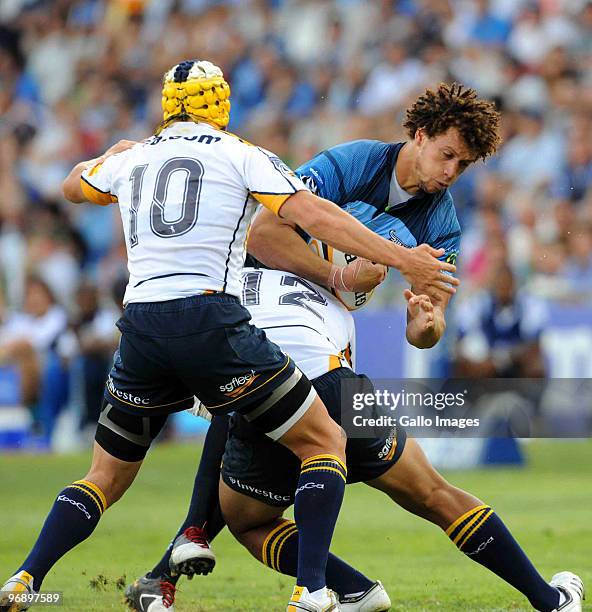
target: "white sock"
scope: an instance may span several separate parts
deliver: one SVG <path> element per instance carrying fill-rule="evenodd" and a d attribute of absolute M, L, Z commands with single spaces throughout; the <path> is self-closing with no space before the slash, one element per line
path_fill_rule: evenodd
<path fill-rule="evenodd" d="M 319 603 L 326 601 L 328 595 L 327 594 L 327 589 L 328 588 L 324 587 L 322 588 L 317 590 L 313 592 L 309 592 L 309 596 L 314 600 Z"/>

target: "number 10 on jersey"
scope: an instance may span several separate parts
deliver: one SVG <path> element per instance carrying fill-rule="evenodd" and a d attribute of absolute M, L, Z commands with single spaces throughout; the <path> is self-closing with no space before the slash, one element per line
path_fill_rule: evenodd
<path fill-rule="evenodd" d="M 162 165 L 157 174 L 150 205 L 150 229 L 156 235 L 163 238 L 170 238 L 180 236 L 188 232 L 194 227 L 197 220 L 204 167 L 200 161 L 192 158 L 172 158 Z M 130 175 L 131 189 L 131 196 L 129 238 L 131 249 L 138 244 L 138 213 L 141 203 L 141 196 L 144 177 L 149 164 L 135 166 Z M 171 179 L 177 173 L 182 173 L 184 182 L 182 191 L 175 191 L 182 197 L 180 216 L 174 220 L 166 220 L 165 213 L 167 198 L 170 202 L 169 189 Z"/>

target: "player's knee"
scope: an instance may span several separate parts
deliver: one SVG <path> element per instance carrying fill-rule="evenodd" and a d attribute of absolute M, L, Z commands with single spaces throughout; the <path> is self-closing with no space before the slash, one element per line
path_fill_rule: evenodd
<path fill-rule="evenodd" d="M 243 530 L 236 533 L 232 532 L 234 537 L 238 543 L 251 552 L 251 550 L 249 535 L 252 532 L 249 530 Z"/>
<path fill-rule="evenodd" d="M 344 431 L 338 424 L 331 420 L 329 423 L 324 424 L 317 429 L 309 431 L 302 439 L 295 452 L 300 459 L 304 460 L 312 456 L 322 454 L 331 454 L 343 459 L 345 458 L 345 451 L 347 439 Z"/>
<path fill-rule="evenodd" d="M 435 514 L 439 514 L 449 505 L 452 498 L 450 485 L 446 482 L 436 483 L 425 491 L 422 500 L 422 504 L 427 511 Z"/>
<path fill-rule="evenodd" d="M 329 415 L 325 407 L 317 398 L 305 414 L 278 440 L 290 449 L 301 461 L 317 454 L 336 454 L 340 459 L 345 460 L 346 435 L 343 430 Z"/>
<path fill-rule="evenodd" d="M 324 452 L 327 452 L 338 455 L 340 457 L 345 457 L 345 453 L 347 440 L 347 436 L 344 429 L 338 424 L 331 420 L 329 426 L 326 436 L 323 441 Z"/>

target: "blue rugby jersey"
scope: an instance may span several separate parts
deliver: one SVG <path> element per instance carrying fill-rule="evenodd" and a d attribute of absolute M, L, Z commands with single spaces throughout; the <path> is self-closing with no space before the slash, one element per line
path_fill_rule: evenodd
<path fill-rule="evenodd" d="M 335 146 L 323 151 L 297 169 L 296 173 L 314 193 L 337 204 L 377 234 L 396 243 L 410 248 L 426 242 L 435 248 L 445 248 L 445 253 L 441 259 L 455 264 L 459 250 L 461 231 L 451 195 L 447 189 L 433 194 L 419 193 L 406 202 L 389 206 L 390 182 L 398 155 L 404 143 L 391 144 L 373 140 L 358 140 Z"/>

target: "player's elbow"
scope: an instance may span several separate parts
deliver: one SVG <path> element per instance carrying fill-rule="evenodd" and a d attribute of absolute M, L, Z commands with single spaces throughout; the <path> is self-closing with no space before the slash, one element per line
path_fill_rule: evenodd
<path fill-rule="evenodd" d="M 64 181 L 62 185 L 62 191 L 65 199 L 73 203 L 81 203 L 85 201 L 84 195 L 80 186 L 78 178 L 74 179 L 71 174 Z"/>
<path fill-rule="evenodd" d="M 71 202 L 76 203 L 75 195 L 70 186 L 67 180 L 63 182 L 62 187 L 62 192 L 65 199 Z"/>
<path fill-rule="evenodd" d="M 317 223 L 317 218 L 319 214 L 314 201 L 321 199 L 307 191 L 302 190 L 291 195 L 285 202 L 280 209 L 279 216 L 292 224 L 300 227 L 310 233 L 310 227 Z"/>

